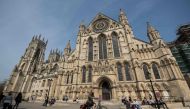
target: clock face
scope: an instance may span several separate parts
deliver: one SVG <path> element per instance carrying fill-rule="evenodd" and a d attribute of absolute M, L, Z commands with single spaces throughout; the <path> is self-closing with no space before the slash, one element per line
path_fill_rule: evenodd
<path fill-rule="evenodd" d="M 97 33 L 103 32 L 103 31 L 107 30 L 109 26 L 109 22 L 108 19 L 103 18 L 96 20 L 93 24 L 93 31 Z"/>

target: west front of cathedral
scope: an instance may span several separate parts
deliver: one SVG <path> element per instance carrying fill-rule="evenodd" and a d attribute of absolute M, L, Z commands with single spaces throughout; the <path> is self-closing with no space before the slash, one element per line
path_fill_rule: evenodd
<path fill-rule="evenodd" d="M 8 92 L 11 91 L 15 93 L 22 92 L 25 99 L 33 97 L 37 100 L 44 100 L 47 95 L 51 98 L 53 97 L 61 101 L 65 95 L 69 97 L 69 99 L 74 99 L 78 97 L 80 99 L 86 99 L 91 92 L 95 98 L 99 98 L 103 100 L 120 100 L 122 96 L 141 99 L 148 97 L 153 96 L 150 80 L 151 78 L 157 96 L 164 97 L 174 96 L 177 97 L 184 97 L 185 100 L 189 100 L 190 96 L 190 92 L 186 82 L 170 50 L 156 29 L 148 23 L 147 26 L 147 35 L 150 41 L 151 42 L 146 42 L 139 39 L 134 36 L 132 29 L 124 12 L 125 11 L 120 10 L 119 17 L 119 22 L 101 13 L 98 14 L 87 27 L 83 23 L 79 27 L 79 31 L 77 35 L 76 48 L 71 50 L 70 40 L 65 48 L 63 53 L 56 49 L 51 51 L 48 57 L 48 60 L 45 60 L 45 51 L 47 44 L 47 42 L 39 36 L 34 36 L 25 51 L 19 62 L 13 70 L 9 80 L 6 85 L 4 92 Z"/>

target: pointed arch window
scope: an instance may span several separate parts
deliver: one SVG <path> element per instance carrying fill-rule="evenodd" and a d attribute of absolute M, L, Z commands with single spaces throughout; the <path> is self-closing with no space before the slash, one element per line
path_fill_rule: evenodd
<path fill-rule="evenodd" d="M 122 68 L 122 66 L 119 62 L 117 65 L 118 78 L 119 81 L 123 81 Z"/>
<path fill-rule="evenodd" d="M 114 57 L 120 57 L 119 47 L 118 38 L 116 33 L 112 33 L 112 41 L 114 54 Z"/>
<path fill-rule="evenodd" d="M 73 73 L 71 76 L 71 83 L 73 83 Z"/>
<path fill-rule="evenodd" d="M 131 78 L 129 66 L 129 63 L 125 63 L 125 72 L 126 80 L 128 81 L 133 80 Z"/>
<path fill-rule="evenodd" d="M 93 39 L 90 37 L 88 40 L 88 61 L 93 61 Z"/>
<path fill-rule="evenodd" d="M 69 73 L 67 76 L 67 85 L 69 82 Z"/>
<path fill-rule="evenodd" d="M 36 60 L 38 60 L 40 56 L 40 49 L 36 49 L 38 50 L 35 52 L 34 58 L 33 56 L 33 61 Z"/>
<path fill-rule="evenodd" d="M 99 59 L 107 59 L 107 50 L 106 39 L 105 35 L 100 35 L 98 39 L 99 43 Z"/>
<path fill-rule="evenodd" d="M 155 78 L 156 79 L 160 79 L 160 75 L 158 70 L 158 66 L 154 63 L 152 64 L 152 68 Z"/>
<path fill-rule="evenodd" d="M 92 82 L 92 66 L 89 66 L 88 71 L 88 82 Z"/>
<path fill-rule="evenodd" d="M 145 74 L 145 79 L 150 79 L 149 76 L 148 66 L 144 64 L 143 66 L 144 76 Z"/>
<path fill-rule="evenodd" d="M 82 83 L 85 83 L 86 81 L 86 67 L 84 65 L 82 68 Z"/>

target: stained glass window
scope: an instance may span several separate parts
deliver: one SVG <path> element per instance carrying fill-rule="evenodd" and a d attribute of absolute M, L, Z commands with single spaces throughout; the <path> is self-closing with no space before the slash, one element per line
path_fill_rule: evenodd
<path fill-rule="evenodd" d="M 118 77 L 119 81 L 123 81 L 122 68 L 122 66 L 119 62 L 117 65 Z"/>
<path fill-rule="evenodd" d="M 99 35 L 99 59 L 107 59 L 107 50 L 106 39 L 105 35 L 101 35 L 100 37 Z"/>
<path fill-rule="evenodd" d="M 131 77 L 129 67 L 129 63 L 125 63 L 125 70 L 126 80 L 130 81 L 131 79 Z"/>
<path fill-rule="evenodd" d="M 93 39 L 90 37 L 88 41 L 88 61 L 93 61 Z"/>
<path fill-rule="evenodd" d="M 157 65 L 154 63 L 152 64 L 152 68 L 155 78 L 156 79 L 160 79 L 160 77 Z"/>
<path fill-rule="evenodd" d="M 85 83 L 86 81 L 86 67 L 84 65 L 82 68 L 82 83 Z"/>
<path fill-rule="evenodd" d="M 145 74 L 145 79 L 151 79 L 149 77 L 148 66 L 144 64 L 143 66 L 144 76 Z"/>
<path fill-rule="evenodd" d="M 120 57 L 119 48 L 117 35 L 118 34 L 114 33 L 112 35 L 112 41 L 114 54 L 114 57 Z"/>
<path fill-rule="evenodd" d="M 88 73 L 88 82 L 92 82 L 92 68 L 93 67 L 89 66 Z"/>

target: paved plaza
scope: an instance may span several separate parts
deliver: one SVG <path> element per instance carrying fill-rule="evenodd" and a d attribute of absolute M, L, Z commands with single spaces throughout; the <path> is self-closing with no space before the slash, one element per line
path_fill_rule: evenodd
<path fill-rule="evenodd" d="M 38 102 L 22 102 L 19 107 L 18 109 L 80 109 L 80 105 L 83 103 L 69 103 L 71 102 L 67 103 L 63 102 L 59 102 L 51 106 L 45 107 L 41 105 L 44 103 Z M 114 105 L 112 104 L 107 104 L 103 105 L 105 106 L 109 109 L 119 109 L 120 106 L 115 104 Z M 0 106 L 0 109 L 2 109 L 2 106 Z"/>

